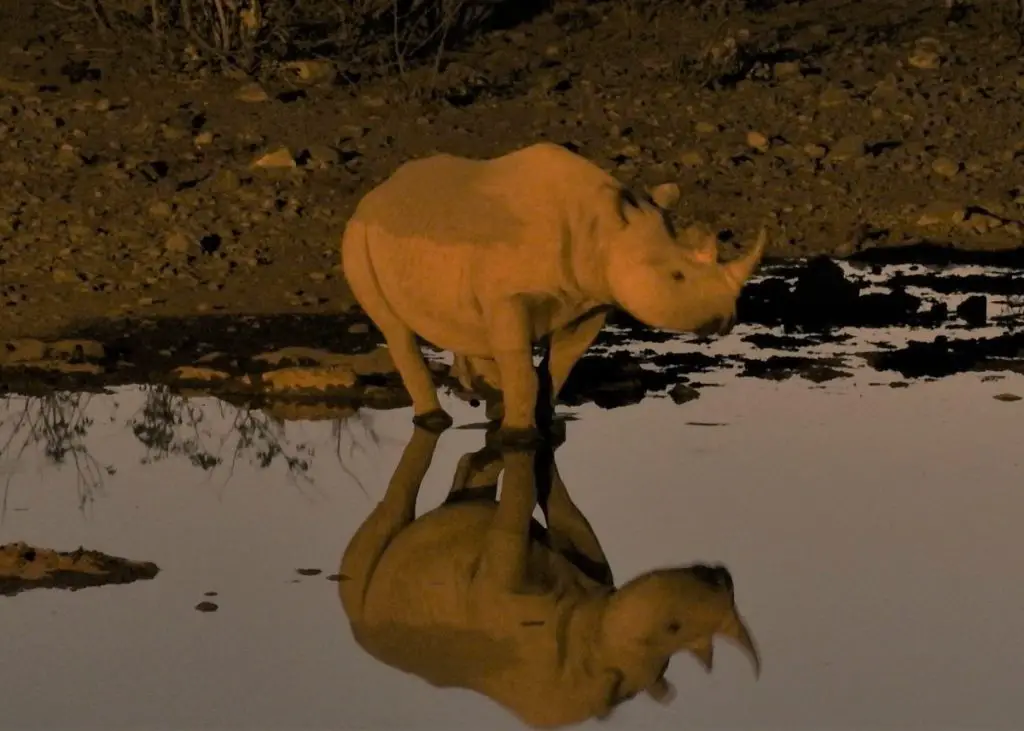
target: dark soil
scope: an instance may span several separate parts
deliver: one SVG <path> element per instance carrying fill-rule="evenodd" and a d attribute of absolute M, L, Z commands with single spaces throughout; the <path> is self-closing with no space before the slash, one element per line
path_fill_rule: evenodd
<path fill-rule="evenodd" d="M 196 341 L 228 334 L 214 316 L 256 315 L 262 328 L 289 314 L 318 329 L 315 342 L 345 337 L 344 351 L 364 346 L 344 336 L 352 301 L 338 269 L 339 236 L 357 199 L 405 160 L 438 151 L 489 157 L 543 139 L 570 145 L 626 181 L 678 181 L 684 190 L 677 216 L 708 221 L 725 241 L 739 243 L 764 223 L 770 229 L 772 258 L 826 254 L 884 263 L 894 246 L 926 243 L 914 256 L 956 259 L 963 253 L 1020 260 L 1024 231 L 1024 63 L 1011 0 L 957 4 L 953 10 L 937 0 L 754 2 L 563 2 L 521 25 L 488 33 L 449 56 L 439 77 L 426 70 L 354 84 L 346 73 L 310 86 L 280 70 L 254 80 L 165 64 L 148 48 L 105 37 L 42 0 L 0 4 L 0 320 L 0 341 L 15 337 L 61 338 L 109 319 L 133 338 L 182 327 Z M 841 322 L 881 323 L 907 316 L 927 327 L 942 313 L 917 311 L 907 294 L 852 301 L 852 289 L 769 295 L 767 283 L 747 297 L 746 318 L 821 329 L 820 315 L 804 308 L 809 298 L 825 297 Z M 282 167 L 253 167 L 254 161 L 279 149 Z M 230 335 L 231 348 L 247 348 L 244 329 Z"/>

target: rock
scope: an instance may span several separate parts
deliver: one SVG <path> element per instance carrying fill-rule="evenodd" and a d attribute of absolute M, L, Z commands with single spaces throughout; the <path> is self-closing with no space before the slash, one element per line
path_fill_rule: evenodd
<path fill-rule="evenodd" d="M 182 232 L 172 232 L 165 241 L 165 250 L 176 253 L 185 253 L 194 246 L 191 238 Z"/>
<path fill-rule="evenodd" d="M 976 294 L 968 297 L 956 307 L 956 314 L 964 320 L 968 327 L 982 327 L 986 325 L 988 321 L 987 311 L 988 307 L 988 301 L 986 296 L 982 294 Z"/>
<path fill-rule="evenodd" d="M 213 368 L 186 365 L 175 368 L 171 373 L 172 377 L 184 381 L 217 382 L 226 380 L 230 378 L 230 374 Z"/>
<path fill-rule="evenodd" d="M 941 64 L 941 59 L 938 53 L 934 51 L 925 49 L 917 49 L 912 52 L 908 58 L 909 65 L 915 68 L 926 70 L 938 69 Z"/>
<path fill-rule="evenodd" d="M 334 66 L 330 61 L 315 59 L 306 59 L 288 62 L 282 65 L 282 70 L 289 72 L 292 78 L 306 84 L 330 83 L 336 75 Z"/>
<path fill-rule="evenodd" d="M 982 234 L 1002 226 L 1003 222 L 1000 218 L 986 213 L 973 213 L 970 217 L 965 219 L 963 223 L 976 233 Z"/>
<path fill-rule="evenodd" d="M 95 360 L 102 360 L 105 356 L 105 349 L 101 342 L 85 339 L 66 339 L 53 342 L 49 345 L 47 353 L 49 357 L 63 359 L 71 361 L 80 361 L 84 359 Z"/>
<path fill-rule="evenodd" d="M 305 391 L 318 393 L 333 389 L 350 389 L 356 385 L 357 377 L 353 368 L 346 364 L 318 367 L 299 367 L 283 368 L 263 373 L 260 379 L 262 390 L 273 392 Z M 243 382 L 252 383 L 254 379 L 245 375 Z"/>
<path fill-rule="evenodd" d="M 937 174 L 947 178 L 952 178 L 956 176 L 960 170 L 961 166 L 959 162 L 947 157 L 939 157 L 931 164 L 931 169 Z"/>
<path fill-rule="evenodd" d="M 117 584 L 125 584 L 154 578 L 159 572 L 159 568 L 151 562 L 138 562 L 82 548 L 73 551 L 61 552 L 50 549 L 31 546 L 23 542 L 0 545 L 0 595 L 11 596 L 27 590 L 43 588 L 75 590 L 90 587 Z"/>
<path fill-rule="evenodd" d="M 779 62 L 774 65 L 774 71 L 776 78 L 783 79 L 795 77 L 801 75 L 800 63 L 797 61 L 790 61 L 786 62 Z"/>
<path fill-rule="evenodd" d="M 767 151 L 770 147 L 770 143 L 767 137 L 763 133 L 756 131 L 749 131 L 746 136 L 746 143 L 752 148 L 761 152 Z"/>
<path fill-rule="evenodd" d="M 297 163 L 290 150 L 286 147 L 282 147 L 262 156 L 252 163 L 252 167 L 269 168 L 295 168 Z"/>
<path fill-rule="evenodd" d="M 852 134 L 841 137 L 832 147 L 829 151 L 828 158 L 831 161 L 840 162 L 862 156 L 865 148 L 865 141 L 863 136 Z"/>
<path fill-rule="evenodd" d="M 0 365 L 39 361 L 45 358 L 47 350 L 46 343 L 37 339 L 26 338 L 8 341 L 0 348 Z"/>
<path fill-rule="evenodd" d="M 964 220 L 966 216 L 966 210 L 961 204 L 945 201 L 933 201 L 922 211 L 917 219 L 916 224 L 921 226 L 948 225 L 956 224 Z"/>
<path fill-rule="evenodd" d="M 840 106 L 849 102 L 849 93 L 846 89 L 839 87 L 831 86 L 823 91 L 819 97 L 819 106 L 823 108 L 828 108 Z"/>
<path fill-rule="evenodd" d="M 260 84 L 253 82 L 242 86 L 236 91 L 234 96 L 237 100 L 249 103 L 254 103 L 263 102 L 269 100 L 269 95 Z"/>
<path fill-rule="evenodd" d="M 65 143 L 61 145 L 56 154 L 56 162 L 63 167 L 79 167 L 84 163 L 81 157 L 70 144 Z"/>
<path fill-rule="evenodd" d="M 820 144 L 809 143 L 809 144 L 804 145 L 803 150 L 808 157 L 815 160 L 824 158 L 828 152 L 828 148 Z"/>
<path fill-rule="evenodd" d="M 26 96 L 36 91 L 36 85 L 26 81 L 21 81 L 0 76 L 0 93 Z"/>
<path fill-rule="evenodd" d="M 703 121 L 695 123 L 695 130 L 698 135 L 708 135 L 719 131 L 719 129 L 716 125 Z"/>
<path fill-rule="evenodd" d="M 1017 401 L 1022 400 L 1021 396 L 1011 393 L 1001 393 L 994 396 L 993 398 L 1000 401 L 1005 402 L 1013 402 Z"/>
<path fill-rule="evenodd" d="M 682 404 L 699 398 L 700 394 L 699 390 L 685 383 L 679 383 L 672 387 L 669 392 L 670 398 L 677 404 Z"/>
<path fill-rule="evenodd" d="M 212 143 L 214 139 L 214 133 L 208 130 L 198 133 L 193 139 L 194 144 L 198 146 L 204 146 Z"/>
<path fill-rule="evenodd" d="M 318 144 L 308 146 L 307 151 L 309 163 L 312 163 L 314 167 L 325 168 L 337 163 L 339 158 L 336 150 L 330 146 Z"/>
<path fill-rule="evenodd" d="M 172 212 L 172 208 L 170 204 L 165 201 L 157 201 L 150 205 L 148 211 L 151 216 L 158 218 L 167 218 L 171 216 Z"/>
<path fill-rule="evenodd" d="M 705 155 L 702 151 L 694 149 L 685 151 L 678 156 L 679 163 L 688 168 L 697 168 L 702 167 L 707 164 L 707 159 Z"/>
<path fill-rule="evenodd" d="M 197 611 L 206 613 L 218 611 L 219 607 L 216 603 L 209 601 L 201 601 L 194 607 Z"/>
<path fill-rule="evenodd" d="M 221 168 L 215 175 L 211 184 L 211 188 L 214 192 L 221 193 L 228 193 L 237 190 L 241 185 L 241 181 L 238 173 L 231 169 L 227 168 Z"/>
<path fill-rule="evenodd" d="M 51 276 L 54 283 L 59 284 L 73 283 L 78 280 L 74 272 L 68 269 L 60 267 L 56 267 L 51 271 Z"/>

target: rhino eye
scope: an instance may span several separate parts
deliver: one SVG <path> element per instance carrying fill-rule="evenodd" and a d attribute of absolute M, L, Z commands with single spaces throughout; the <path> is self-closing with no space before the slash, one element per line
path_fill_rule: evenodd
<path fill-rule="evenodd" d="M 686 275 L 681 271 L 678 270 L 671 272 L 671 276 L 674 281 L 680 282 L 684 280 Z"/>
<path fill-rule="evenodd" d="M 672 621 L 666 626 L 666 630 L 671 634 L 676 634 L 681 628 L 681 624 L 676 621 Z"/>

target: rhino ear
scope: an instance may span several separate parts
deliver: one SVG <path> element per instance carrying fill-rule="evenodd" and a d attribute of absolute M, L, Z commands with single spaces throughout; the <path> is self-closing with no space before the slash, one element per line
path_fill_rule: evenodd
<path fill-rule="evenodd" d="M 670 209 L 674 207 L 680 198 L 680 189 L 677 183 L 668 182 L 648 189 L 648 192 L 655 203 L 662 209 Z"/>

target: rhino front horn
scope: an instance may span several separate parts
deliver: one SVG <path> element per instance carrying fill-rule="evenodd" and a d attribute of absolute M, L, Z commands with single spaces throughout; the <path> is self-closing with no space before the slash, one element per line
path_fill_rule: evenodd
<path fill-rule="evenodd" d="M 727 278 L 738 290 L 750 278 L 759 265 L 767 244 L 767 228 L 762 226 L 755 245 L 743 255 L 723 265 Z"/>
<path fill-rule="evenodd" d="M 718 632 L 736 641 L 748 656 L 754 667 L 755 677 L 759 677 L 761 670 L 761 659 L 757 648 L 749 631 L 738 614 L 734 610 L 731 617 Z"/>

